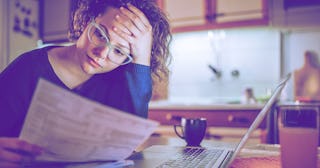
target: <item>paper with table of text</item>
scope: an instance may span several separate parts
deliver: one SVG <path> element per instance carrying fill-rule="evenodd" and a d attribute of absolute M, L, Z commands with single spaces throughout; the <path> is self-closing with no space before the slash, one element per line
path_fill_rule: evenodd
<path fill-rule="evenodd" d="M 151 135 L 158 125 L 155 121 L 145 119 L 105 106 L 75 94 L 57 86 L 45 80 L 40 79 L 35 92 L 27 114 L 23 128 L 19 138 L 34 144 L 38 144 L 44 148 L 44 153 L 36 159 L 43 161 L 81 162 L 101 160 L 122 160 L 126 158 L 141 144 Z"/>

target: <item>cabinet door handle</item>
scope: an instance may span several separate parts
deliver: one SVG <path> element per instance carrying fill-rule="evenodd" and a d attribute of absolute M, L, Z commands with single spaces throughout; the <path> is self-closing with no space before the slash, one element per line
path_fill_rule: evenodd
<path fill-rule="evenodd" d="M 248 118 L 244 117 L 236 117 L 232 115 L 229 115 L 228 117 L 228 121 L 234 123 L 249 124 L 250 122 L 250 120 Z"/>
<path fill-rule="evenodd" d="M 206 14 L 208 15 L 205 16 L 208 21 L 211 22 L 215 19 L 215 16 L 213 15 Z"/>
<path fill-rule="evenodd" d="M 167 114 L 166 115 L 166 119 L 169 121 L 179 121 L 180 122 L 182 117 L 180 116 L 173 115 L 169 113 Z"/>

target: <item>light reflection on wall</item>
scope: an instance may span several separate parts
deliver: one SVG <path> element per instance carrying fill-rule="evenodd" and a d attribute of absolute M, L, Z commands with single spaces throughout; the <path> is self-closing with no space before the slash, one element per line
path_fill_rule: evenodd
<path fill-rule="evenodd" d="M 245 88 L 250 87 L 254 88 L 254 93 L 258 96 L 263 96 L 277 83 L 280 78 L 280 32 L 278 31 L 266 28 L 259 28 L 255 29 L 235 29 L 224 30 L 208 31 L 174 34 L 171 49 L 173 59 L 171 69 L 172 72 L 169 84 L 169 99 L 175 99 L 180 97 L 213 98 L 217 97 L 222 98 L 238 98 L 242 95 Z M 217 79 L 208 66 L 210 64 L 217 67 L 221 72 L 221 78 Z M 238 70 L 240 74 L 236 79 L 232 74 L 233 70 Z"/>

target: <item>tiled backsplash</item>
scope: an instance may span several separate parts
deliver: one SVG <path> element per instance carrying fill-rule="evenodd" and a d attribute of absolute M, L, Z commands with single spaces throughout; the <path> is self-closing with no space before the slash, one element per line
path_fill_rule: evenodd
<path fill-rule="evenodd" d="M 185 33 L 175 34 L 173 37 L 173 42 L 171 46 L 171 51 L 173 56 L 173 60 L 171 66 L 171 75 L 169 83 L 169 99 L 174 100 L 184 99 L 205 98 L 216 99 L 237 100 L 242 96 L 245 88 L 249 87 L 253 88 L 256 97 L 261 97 L 267 95 L 280 79 L 280 32 L 269 28 L 258 28 L 254 29 L 236 29 L 220 30 Z M 208 65 L 212 65 L 217 71 L 221 72 L 221 78 L 215 75 Z M 237 71 L 241 74 L 238 77 L 231 75 Z"/>

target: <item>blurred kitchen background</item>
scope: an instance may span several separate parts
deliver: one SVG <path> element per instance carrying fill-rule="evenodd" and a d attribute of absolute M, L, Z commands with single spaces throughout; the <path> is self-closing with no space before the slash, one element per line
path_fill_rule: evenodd
<path fill-rule="evenodd" d="M 173 32 L 173 41 L 171 47 L 173 58 L 170 68 L 172 72 L 169 81 L 169 85 L 160 87 L 158 95 L 155 100 L 162 99 L 179 102 L 241 102 L 245 89 L 250 88 L 257 99 L 262 101 L 269 96 L 276 83 L 286 74 L 302 67 L 304 63 L 304 52 L 309 51 L 320 53 L 320 2 L 316 0 L 249 0 L 242 1 L 228 0 L 158 0 L 159 4 L 168 14 L 172 22 Z M 55 44 L 67 41 L 67 32 L 70 16 L 70 12 L 76 0 L 1 0 L 0 41 L 1 57 L 0 70 L 4 69 L 12 60 L 25 51 L 48 44 Z M 293 87 L 291 83 L 286 91 L 283 99 L 293 100 Z"/>
<path fill-rule="evenodd" d="M 250 114 L 257 114 L 262 107 L 263 103 L 267 100 L 275 87 L 282 77 L 303 67 L 305 53 L 309 51 L 320 60 L 320 0 L 157 0 L 158 4 L 168 15 L 172 27 L 173 37 L 171 48 L 173 59 L 170 66 L 171 72 L 169 81 L 159 82 L 155 88 L 152 102 L 150 106 L 150 118 L 158 120 L 164 125 L 172 125 L 171 119 L 177 116 L 194 116 L 207 117 L 211 122 L 208 126 L 239 127 L 247 127 L 254 118 Z M 67 34 L 71 12 L 77 0 L 0 0 L 0 72 L 21 53 L 39 47 L 52 44 L 67 44 Z M 281 98 L 284 101 L 295 102 L 293 78 L 284 91 Z M 258 101 L 253 105 L 247 106 L 243 105 L 251 102 L 244 101 L 245 91 L 251 92 Z M 319 75 L 313 81 L 313 85 L 319 93 Z M 224 112 L 222 117 L 217 120 L 215 114 L 223 114 L 219 112 Z M 198 114 L 188 114 L 194 111 Z M 266 124 L 260 127 L 266 129 Z M 250 115 L 251 118 L 242 118 Z M 243 104 L 238 106 L 233 106 L 236 104 Z"/>

